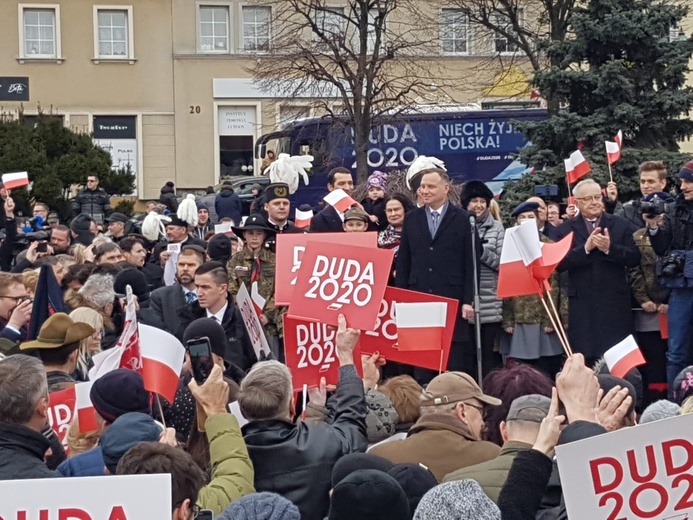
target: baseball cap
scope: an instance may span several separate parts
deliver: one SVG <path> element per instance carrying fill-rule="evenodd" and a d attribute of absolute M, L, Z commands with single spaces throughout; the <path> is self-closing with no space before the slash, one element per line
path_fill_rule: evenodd
<path fill-rule="evenodd" d="M 345 212 L 344 222 L 352 220 L 358 220 L 367 223 L 369 222 L 369 215 L 362 209 L 357 207 L 353 207 L 349 209 Z"/>
<path fill-rule="evenodd" d="M 465 373 L 452 371 L 443 373 L 433 378 L 424 391 L 423 397 L 421 403 L 422 406 L 433 405 L 438 405 L 466 401 L 474 399 L 481 403 L 494 406 L 502 404 L 502 400 L 484 394 L 481 389 L 471 376 Z"/>
<path fill-rule="evenodd" d="M 128 222 L 128 218 L 125 214 L 117 212 L 111 214 L 110 218 L 105 219 L 107 223 L 114 222 L 119 222 L 124 223 Z"/>
<path fill-rule="evenodd" d="M 548 414 L 551 403 L 551 399 L 543 395 L 535 394 L 531 394 L 519 397 L 512 401 L 506 418 L 506 422 L 514 420 L 518 420 L 534 422 L 541 422 Z"/>

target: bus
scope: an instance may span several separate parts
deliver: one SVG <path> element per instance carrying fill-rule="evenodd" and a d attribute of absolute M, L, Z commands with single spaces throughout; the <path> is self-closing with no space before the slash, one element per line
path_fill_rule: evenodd
<path fill-rule="evenodd" d="M 506 181 L 519 179 L 528 169 L 517 160 L 518 151 L 527 144 L 527 140 L 514 126 L 515 121 L 540 121 L 548 118 L 547 110 L 540 108 L 482 110 L 477 107 L 451 106 L 405 111 L 384 115 L 375 119 L 369 136 L 368 163 L 369 172 L 379 171 L 405 170 L 420 155 L 433 156 L 443 161 L 453 182 L 460 183 L 470 179 L 478 179 L 487 183 L 494 193 L 499 193 Z M 292 196 L 292 204 L 296 207 L 302 204 L 316 205 L 326 193 L 327 174 L 333 167 L 344 166 L 356 173 L 356 166 L 353 130 L 346 117 L 327 116 L 301 119 L 288 123 L 278 131 L 262 135 L 255 144 L 255 157 L 260 159 L 264 158 L 268 149 L 292 155 L 312 155 L 314 159 L 307 187 L 301 179 L 297 192 Z"/>

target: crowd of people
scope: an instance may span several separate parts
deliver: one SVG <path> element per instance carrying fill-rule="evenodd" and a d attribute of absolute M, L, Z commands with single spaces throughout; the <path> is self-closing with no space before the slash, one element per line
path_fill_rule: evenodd
<path fill-rule="evenodd" d="M 19 221 L 10 189 L 0 188 L 4 234 L 0 258 L 0 480 L 170 473 L 172 519 L 191 520 L 205 510 L 222 519 L 391 520 L 567 518 L 554 451 L 557 445 L 693 411 L 693 161 L 680 169 L 678 186 L 666 186 L 667 171 L 660 162 L 645 162 L 640 169 L 642 199 L 620 204 L 615 182 L 603 188 L 589 178 L 572 188 L 576 204 L 567 206 L 535 196 L 509 209 L 513 225 L 533 220 L 543 244 L 573 235 L 571 248 L 547 283 L 574 353 L 566 358 L 555 325 L 535 295 L 499 298 L 497 292 L 505 232 L 498 201 L 484 183 L 472 180 L 461 186 L 458 205 L 443 163 L 422 156 L 405 172 L 408 191 L 392 192 L 386 174 L 374 171 L 363 188 L 365 198 L 344 211 L 325 204 L 306 225 L 291 222 L 290 184 L 274 181 L 258 192 L 249 217 L 241 218 L 242 206 L 231 185 L 180 201 L 171 182 L 162 187 L 161 200 L 149 202 L 142 220 L 113 211 L 94 174 L 74 200 L 72 219 L 64 224 L 41 200 L 33 203 L 33 220 Z M 447 371 L 439 372 L 354 353 L 361 333 L 340 317 L 335 350 L 340 375 L 335 389 L 322 383 L 297 399 L 284 355 L 283 318 L 288 308 L 274 303 L 277 235 L 284 233 L 359 232 L 378 232 L 378 247 L 395 250 L 389 283 L 398 287 L 459 301 Z M 88 380 L 95 354 L 114 347 L 124 330 L 127 286 L 135 296 L 137 322 L 169 332 L 185 344 L 205 337 L 209 341 L 215 366 L 204 382 L 194 379 L 188 352 L 174 400 L 152 399 L 138 371 L 119 368 L 94 380 L 90 393 L 98 428 L 84 433 L 75 416 L 62 443 L 48 422 L 51 395 Z M 271 354 L 258 359 L 235 299 L 240 288 L 255 283 L 266 304 L 260 316 Z M 602 358 L 605 351 L 633 333 L 648 363 L 619 378 L 611 374 Z M 330 171 L 327 189 L 355 194 L 354 177 L 347 167 Z M 34 307 L 48 297 L 55 313 L 37 322 Z M 56 279 L 57 295 L 37 285 L 42 276 Z M 242 418 L 228 411 L 236 402 Z M 480 305 L 474 305 L 477 281 Z"/>

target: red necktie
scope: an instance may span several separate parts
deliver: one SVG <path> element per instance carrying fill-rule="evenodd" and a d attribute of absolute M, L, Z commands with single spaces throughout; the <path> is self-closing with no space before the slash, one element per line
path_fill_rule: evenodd
<path fill-rule="evenodd" d="M 259 279 L 261 270 L 261 264 L 260 260 L 257 256 L 253 262 L 253 264 L 251 272 L 251 283 L 256 281 Z"/>

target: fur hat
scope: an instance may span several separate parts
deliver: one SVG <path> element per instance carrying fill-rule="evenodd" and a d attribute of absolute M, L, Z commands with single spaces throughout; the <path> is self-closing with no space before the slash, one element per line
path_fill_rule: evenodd
<path fill-rule="evenodd" d="M 475 198 L 483 198 L 488 206 L 493 196 L 493 192 L 488 188 L 484 182 L 477 180 L 468 180 L 463 186 L 460 195 L 461 207 L 466 210 L 470 201 Z"/>

